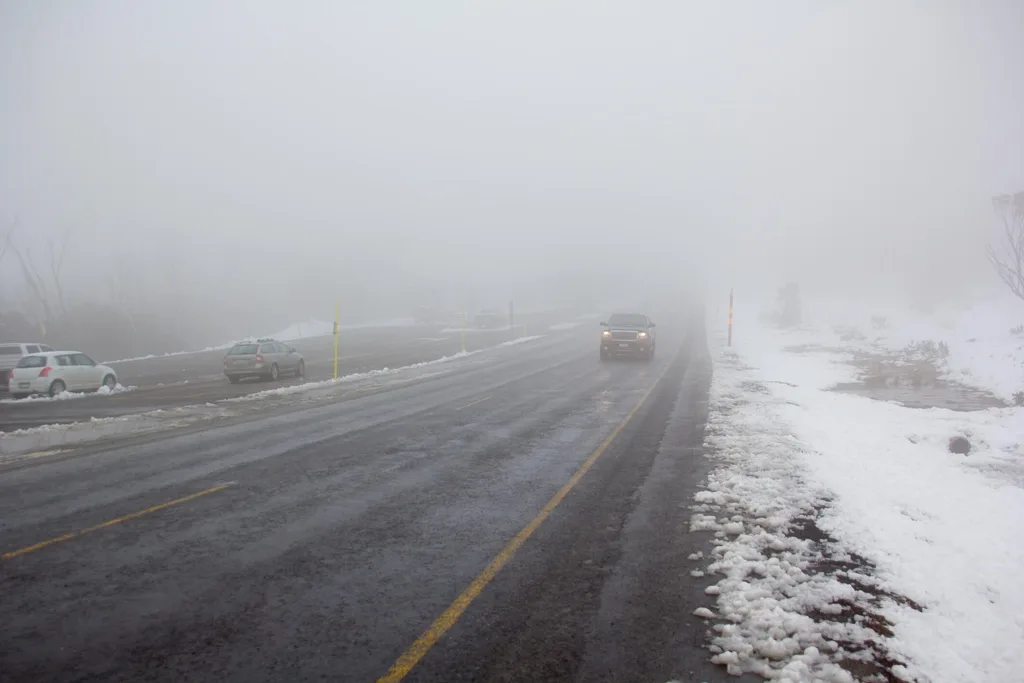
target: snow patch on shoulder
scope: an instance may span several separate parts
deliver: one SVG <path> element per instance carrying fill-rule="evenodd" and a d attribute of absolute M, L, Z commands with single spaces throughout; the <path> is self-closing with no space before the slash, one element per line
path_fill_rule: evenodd
<path fill-rule="evenodd" d="M 479 351 L 466 351 L 428 361 L 395 368 L 383 368 L 361 373 L 354 373 L 340 377 L 336 380 L 332 379 L 314 382 L 309 382 L 266 390 L 234 398 L 222 400 L 222 403 L 232 403 L 245 402 L 304 393 L 319 389 L 330 388 L 343 383 L 350 383 L 362 380 L 384 376 L 388 376 L 447 363 L 469 357 L 479 353 Z"/>
<path fill-rule="evenodd" d="M 529 336 L 520 337 L 516 339 L 504 342 L 497 346 L 504 347 L 513 346 L 534 341 L 542 338 L 544 335 L 535 335 Z"/>
<path fill-rule="evenodd" d="M 445 334 L 459 334 L 464 332 L 468 334 L 493 333 L 502 332 L 511 332 L 512 328 L 507 325 L 501 327 L 485 328 L 481 328 L 472 326 L 460 327 L 448 327 L 441 330 L 440 333 Z"/>
<path fill-rule="evenodd" d="M 86 398 L 96 396 L 106 396 L 134 391 L 138 388 L 134 385 L 124 386 L 118 383 L 113 389 L 106 386 L 101 386 L 100 389 L 94 392 L 71 392 L 66 390 L 54 396 L 38 395 L 34 395 L 21 399 L 6 399 L 0 400 L 0 403 L 15 403 L 19 404 L 39 402 L 47 402 L 68 400 Z"/>
<path fill-rule="evenodd" d="M 723 577 L 705 592 L 714 600 L 713 659 L 734 674 L 748 672 L 786 681 L 854 681 L 876 675 L 910 681 L 950 682 L 1015 680 L 1024 666 L 1024 589 L 1018 575 L 1024 564 L 1024 547 L 1017 528 L 1024 517 L 1024 424 L 1019 410 L 1004 408 L 965 413 L 939 409 L 923 410 L 822 390 L 821 376 L 831 379 L 844 374 L 843 349 L 814 351 L 813 331 L 783 333 L 749 330 L 740 353 L 724 349 L 715 364 L 705 444 L 717 466 L 694 501 L 691 529 L 715 534 L 708 572 Z M 946 447 L 952 434 L 966 435 L 974 447 L 969 457 L 950 454 Z"/>
<path fill-rule="evenodd" d="M 581 325 L 581 322 L 564 322 L 555 324 L 550 326 L 549 330 L 556 331 L 562 331 L 566 330 L 573 329 Z"/>

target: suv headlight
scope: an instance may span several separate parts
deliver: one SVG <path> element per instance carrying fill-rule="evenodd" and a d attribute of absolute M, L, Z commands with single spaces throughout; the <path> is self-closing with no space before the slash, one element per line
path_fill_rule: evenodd
<path fill-rule="evenodd" d="M 639 332 L 638 337 L 638 338 L 643 339 L 647 338 L 648 335 L 647 332 Z"/>
<path fill-rule="evenodd" d="M 602 333 L 602 337 L 606 337 L 606 338 L 611 336 L 611 332 L 608 330 L 604 330 Z"/>

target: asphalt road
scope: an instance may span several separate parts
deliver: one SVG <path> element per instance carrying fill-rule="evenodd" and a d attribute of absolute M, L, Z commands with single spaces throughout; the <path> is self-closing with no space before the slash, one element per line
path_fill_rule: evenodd
<path fill-rule="evenodd" d="M 297 409 L 270 408 L 259 418 L 130 439 L 0 469 L 0 681 L 517 681 L 606 681 L 733 680 L 706 659 L 704 622 L 690 614 L 708 602 L 686 556 L 707 548 L 707 537 L 689 533 L 687 504 L 706 471 L 701 451 L 710 368 L 703 327 L 698 317 L 659 326 L 659 355 L 651 362 L 599 362 L 593 333 L 554 335 L 528 344 L 492 349 L 454 363 L 450 373 Z"/>
<path fill-rule="evenodd" d="M 279 386 L 330 379 L 333 375 L 333 337 L 321 337 L 288 342 L 302 354 L 306 364 L 306 379 L 282 378 L 276 385 L 253 379 L 232 386 L 223 374 L 224 350 L 202 352 L 108 363 L 116 371 L 121 385 L 135 387 L 132 391 L 107 396 L 97 395 L 62 401 L 5 401 L 0 404 L 0 430 L 5 431 L 116 416 L 233 398 Z M 340 335 L 339 376 L 422 363 L 458 353 L 462 347 L 462 334 L 443 331 L 443 326 L 345 328 Z M 550 312 L 517 316 L 516 335 L 525 336 L 554 333 L 548 328 L 566 319 L 564 313 Z M 510 330 L 483 331 L 471 330 L 464 336 L 467 351 L 489 348 L 514 338 Z M 590 331 L 596 332 L 596 321 L 586 321 Z"/>

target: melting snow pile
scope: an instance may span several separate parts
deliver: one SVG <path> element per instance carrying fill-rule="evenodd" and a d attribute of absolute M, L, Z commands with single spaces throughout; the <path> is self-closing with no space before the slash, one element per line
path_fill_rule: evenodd
<path fill-rule="evenodd" d="M 832 353 L 812 349 L 829 333 L 809 328 L 786 333 L 746 329 L 735 350 L 718 350 L 705 446 L 717 465 L 694 502 L 692 529 L 714 533 L 712 553 L 699 568 L 720 580 L 708 588 L 709 605 L 696 613 L 710 622 L 713 659 L 734 674 L 750 672 L 781 681 L 836 681 L 877 680 L 1002 682 L 1021 679 L 1024 663 L 1024 588 L 1019 576 L 1024 564 L 1024 538 L 1018 529 L 1024 513 L 1024 408 L 994 408 L 973 412 L 918 410 L 824 389 L 854 376 L 840 342 Z M 966 435 L 974 447 L 967 457 L 946 450 L 951 435 Z"/>

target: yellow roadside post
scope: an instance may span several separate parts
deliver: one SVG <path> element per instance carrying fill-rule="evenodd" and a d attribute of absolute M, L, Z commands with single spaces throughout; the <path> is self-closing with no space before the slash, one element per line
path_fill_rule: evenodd
<path fill-rule="evenodd" d="M 464 308 L 462 319 L 461 342 L 461 352 L 466 354 L 466 335 L 467 313 Z"/>
<path fill-rule="evenodd" d="M 334 344 L 333 377 L 335 381 L 338 379 L 338 358 L 339 336 L 339 305 L 336 301 L 336 312 L 334 324 Z"/>

